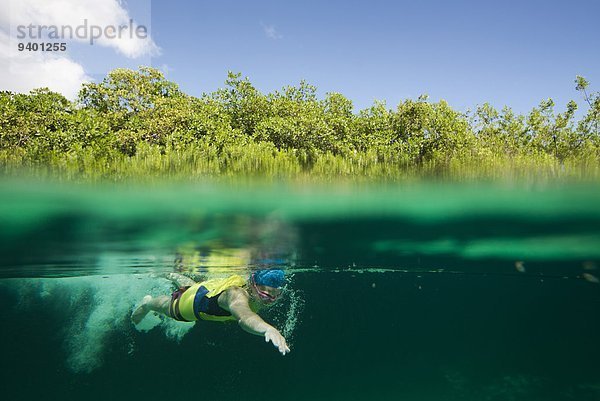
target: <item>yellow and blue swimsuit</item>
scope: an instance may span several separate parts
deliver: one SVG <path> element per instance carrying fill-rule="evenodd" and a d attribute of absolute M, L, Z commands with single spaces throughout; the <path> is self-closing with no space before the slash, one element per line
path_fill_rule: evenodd
<path fill-rule="evenodd" d="M 246 280 L 237 274 L 224 279 L 213 279 L 198 283 L 188 287 L 183 287 L 173 293 L 169 309 L 171 317 L 180 321 L 194 321 L 199 320 L 220 321 L 218 322 L 237 320 L 229 312 L 218 305 L 218 297 L 222 292 L 231 287 L 242 287 L 246 284 Z"/>

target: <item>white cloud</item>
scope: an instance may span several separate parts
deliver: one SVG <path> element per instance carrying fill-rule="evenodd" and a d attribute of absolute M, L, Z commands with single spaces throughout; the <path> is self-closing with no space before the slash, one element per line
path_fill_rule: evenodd
<path fill-rule="evenodd" d="M 162 64 L 158 69 L 162 71 L 165 75 L 167 75 L 175 70 L 168 64 Z"/>
<path fill-rule="evenodd" d="M 276 29 L 273 25 L 266 25 L 261 22 L 261 25 L 266 36 L 270 39 L 276 40 L 284 38 L 283 37 Z"/>
<path fill-rule="evenodd" d="M 87 76 L 82 66 L 65 56 L 57 56 L 51 53 L 39 52 L 22 53 L 14 57 L 15 52 L 11 47 L 12 43 L 8 35 L 0 31 L 0 72 L 0 89 L 22 93 L 26 93 L 35 88 L 47 87 L 53 91 L 61 93 L 69 99 L 75 99 L 82 83 L 91 81 L 91 78 Z"/>
<path fill-rule="evenodd" d="M 35 88 L 47 87 L 74 100 L 83 82 L 92 81 L 81 64 L 70 58 L 67 52 L 18 52 L 16 47 L 19 42 L 39 42 L 43 40 L 16 39 L 17 26 L 22 25 L 28 27 L 31 23 L 35 26 L 69 26 L 73 29 L 84 24 L 86 20 L 88 27 L 95 25 L 104 29 L 108 26 L 130 26 L 131 17 L 123 7 L 121 0 L 0 0 L 0 90 L 6 90 L 25 93 Z M 108 47 L 129 58 L 157 55 L 161 51 L 149 35 L 145 38 L 134 35 L 125 34 L 118 38 L 110 39 L 103 35 L 94 41 L 94 46 Z M 89 28 L 87 38 L 72 38 L 77 42 L 90 43 Z M 43 32 L 48 35 L 49 29 L 44 28 Z M 134 21 L 133 30 L 138 26 Z"/>
<path fill-rule="evenodd" d="M 131 18 L 119 0 L 11 0 L 8 7 L 3 7 L 0 11 L 0 22 L 5 27 L 10 23 L 12 36 L 16 35 L 16 27 L 22 25 L 26 27 L 32 24 L 36 26 L 54 26 L 59 27 L 68 26 L 74 29 L 87 23 L 87 27 L 96 26 L 103 30 L 107 27 L 111 26 L 116 28 L 130 25 Z M 123 31 L 119 38 L 110 38 L 103 34 L 94 42 L 101 46 L 110 47 L 130 58 L 135 58 L 147 55 L 151 56 L 160 54 L 160 49 L 154 42 L 149 34 L 144 39 L 143 35 L 130 34 L 132 30 L 128 28 Z M 88 34 L 86 38 L 80 38 L 74 37 L 73 40 L 89 44 L 91 28 L 87 28 Z M 132 27 L 134 32 L 140 26 L 133 21 Z M 45 29 L 42 33 L 47 33 L 49 29 Z"/>

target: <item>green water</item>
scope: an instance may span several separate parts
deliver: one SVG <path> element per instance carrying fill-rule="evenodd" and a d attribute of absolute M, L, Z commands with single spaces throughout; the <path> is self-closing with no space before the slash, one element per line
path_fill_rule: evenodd
<path fill-rule="evenodd" d="M 2 391 L 4 399 L 123 399 L 162 400 L 189 396 L 226 400 L 280 399 L 285 400 L 600 400 L 600 187 L 596 184 L 449 184 L 417 182 L 387 186 L 315 186 L 254 183 L 219 185 L 85 186 L 5 181 L 0 183 L 0 272 Z M 293 351 L 284 358 L 260 338 L 245 333 L 235 325 L 203 322 L 194 325 L 148 315 L 142 331 L 135 330 L 127 318 L 144 294 L 169 294 L 173 287 L 162 275 L 175 270 L 198 275 L 247 274 L 251 269 L 276 266 L 287 270 L 289 280 L 284 298 L 262 316 L 283 331 Z"/>

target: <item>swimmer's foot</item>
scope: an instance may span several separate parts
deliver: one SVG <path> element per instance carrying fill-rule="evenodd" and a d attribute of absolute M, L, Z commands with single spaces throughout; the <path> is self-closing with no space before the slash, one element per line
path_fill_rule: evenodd
<path fill-rule="evenodd" d="M 131 318 L 132 322 L 136 325 L 140 323 L 144 318 L 150 310 L 149 308 L 149 304 L 152 300 L 152 297 L 150 295 L 146 295 L 142 300 L 142 301 L 139 307 L 135 309 L 131 316 Z"/>

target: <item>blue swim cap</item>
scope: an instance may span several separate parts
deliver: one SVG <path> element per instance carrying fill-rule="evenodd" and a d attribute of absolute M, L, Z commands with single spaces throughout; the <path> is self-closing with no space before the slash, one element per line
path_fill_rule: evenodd
<path fill-rule="evenodd" d="M 284 272 L 279 269 L 273 269 L 269 270 L 259 270 L 254 273 L 254 280 L 257 285 L 270 286 L 268 287 L 278 288 L 282 287 L 285 283 Z"/>

